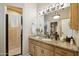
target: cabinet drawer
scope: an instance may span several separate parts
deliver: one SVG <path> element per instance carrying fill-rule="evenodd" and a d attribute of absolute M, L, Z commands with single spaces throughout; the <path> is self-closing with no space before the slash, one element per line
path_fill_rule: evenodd
<path fill-rule="evenodd" d="M 71 51 L 65 49 L 59 48 L 56 47 L 55 51 L 55 55 L 67 56 L 73 56 L 75 54 L 73 53 L 75 52 Z"/>

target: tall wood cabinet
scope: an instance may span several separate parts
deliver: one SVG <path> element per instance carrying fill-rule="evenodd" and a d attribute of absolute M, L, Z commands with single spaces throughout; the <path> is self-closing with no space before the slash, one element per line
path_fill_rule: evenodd
<path fill-rule="evenodd" d="M 79 30 L 78 29 L 79 17 L 78 18 L 79 12 L 79 5 L 78 7 L 79 4 L 77 3 L 71 3 L 70 7 L 71 6 L 70 12 L 71 10 L 71 28 L 75 30 Z"/>

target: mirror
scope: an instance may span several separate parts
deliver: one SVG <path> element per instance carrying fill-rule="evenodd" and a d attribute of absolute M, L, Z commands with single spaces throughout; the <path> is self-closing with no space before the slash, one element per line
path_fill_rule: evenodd
<path fill-rule="evenodd" d="M 70 27 L 70 19 L 65 19 L 61 20 L 61 23 L 62 33 L 69 37 L 71 37 L 73 33 L 71 28 Z"/>
<path fill-rule="evenodd" d="M 49 14 L 44 15 L 44 34 L 46 34 L 46 32 L 51 33 L 49 34 L 53 34 L 53 32 L 58 32 L 59 36 L 61 37 L 63 34 L 69 37 L 73 36 L 72 35 L 72 29 L 70 27 L 70 7 L 67 7 L 56 11 L 54 12 L 49 13 Z M 53 19 L 53 17 L 57 14 L 55 13 L 56 12 L 60 15 L 59 19 Z M 52 26 L 51 24 L 52 22 Z M 53 29 L 52 30 L 52 28 L 53 28 Z"/>

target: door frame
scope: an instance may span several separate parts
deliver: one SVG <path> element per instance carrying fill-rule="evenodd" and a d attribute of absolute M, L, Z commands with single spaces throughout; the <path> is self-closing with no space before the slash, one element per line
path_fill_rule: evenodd
<path fill-rule="evenodd" d="M 8 33 L 9 35 L 8 30 L 8 14 L 4 15 L 6 16 L 6 25 L 5 23 L 6 29 L 6 46 L 5 44 L 6 48 L 6 56 L 9 56 L 9 53 L 8 48 L 9 50 L 8 41 Z M 21 31 L 21 53 L 19 54 L 13 55 L 16 56 L 24 54 L 22 53 L 23 49 L 23 16 L 21 14 L 21 28 L 22 26 Z"/>

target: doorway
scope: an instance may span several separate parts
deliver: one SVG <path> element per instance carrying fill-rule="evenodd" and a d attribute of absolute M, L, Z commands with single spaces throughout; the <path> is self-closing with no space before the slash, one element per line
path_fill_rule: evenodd
<path fill-rule="evenodd" d="M 20 8 L 12 6 L 8 6 L 7 8 L 6 21 L 6 56 L 13 56 L 18 55 L 22 55 L 22 43 L 23 33 L 22 35 L 23 31 L 23 26 L 22 28 L 23 24 L 22 13 L 21 14 L 20 9 L 22 11 Z"/>

